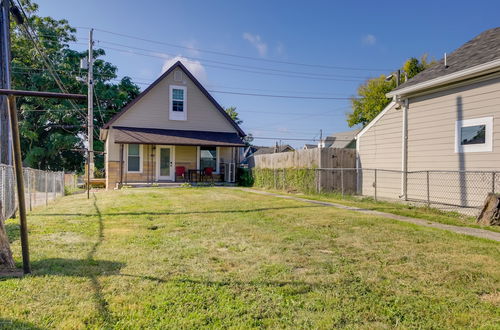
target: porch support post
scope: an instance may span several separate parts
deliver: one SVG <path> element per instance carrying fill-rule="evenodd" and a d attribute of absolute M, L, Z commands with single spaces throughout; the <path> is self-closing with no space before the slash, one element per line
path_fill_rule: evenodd
<path fill-rule="evenodd" d="M 124 145 L 122 144 L 120 144 L 120 160 L 119 162 L 120 166 L 119 171 L 119 187 L 121 190 L 123 183 L 123 163 L 124 149 Z"/>

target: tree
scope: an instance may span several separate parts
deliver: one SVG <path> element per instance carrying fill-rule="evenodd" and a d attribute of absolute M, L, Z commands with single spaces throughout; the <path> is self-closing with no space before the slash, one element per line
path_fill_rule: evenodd
<path fill-rule="evenodd" d="M 232 107 L 225 108 L 226 113 L 231 117 L 236 124 L 240 125 L 244 122 L 239 118 L 239 115 L 237 111 L 236 112 L 236 107 L 232 106 Z"/>
<path fill-rule="evenodd" d="M 238 112 L 236 111 L 236 107 L 232 106 L 232 107 L 225 108 L 226 113 L 231 117 L 236 124 L 241 125 L 243 122 L 244 121 L 240 119 L 239 116 Z M 251 144 L 254 139 L 251 133 L 249 134 L 243 138 L 244 143 L 248 146 L 251 145 Z"/>
<path fill-rule="evenodd" d="M 352 112 L 348 115 L 347 122 L 350 127 L 360 124 L 364 126 L 368 124 L 372 120 L 390 103 L 390 99 L 386 98 L 386 94 L 391 91 L 396 87 L 396 80 L 394 79 L 387 81 L 385 75 L 378 76 L 380 77 L 370 79 L 358 88 L 356 97 L 351 98 Z M 427 55 L 423 55 L 420 60 L 416 58 L 411 58 L 405 62 L 402 68 L 403 76 L 407 75 L 407 79 L 410 79 L 434 63 L 435 62 L 428 62 Z"/>
<path fill-rule="evenodd" d="M 69 42 L 76 41 L 76 30 L 70 26 L 67 20 L 56 20 L 50 17 L 40 17 L 36 15 L 39 5 L 29 0 L 24 0 L 24 8 L 30 18 L 28 22 L 35 32 L 38 43 L 45 56 L 40 56 L 31 39 L 27 36 L 23 27 L 11 21 L 12 37 L 12 85 L 16 89 L 62 92 L 53 75 L 58 77 L 67 92 L 86 94 L 88 89 L 85 81 L 86 71 L 79 68 L 80 60 L 87 57 L 87 52 L 80 52 L 70 49 Z M 36 98 L 18 98 L 21 141 L 23 152 L 23 161 L 26 166 L 40 169 L 78 171 L 82 171 L 84 160 L 83 153 L 71 150 L 83 148 L 87 133 L 86 124 L 86 103 L 63 100 Z M 126 77 L 117 82 L 117 68 L 110 63 L 99 58 L 106 54 L 101 48 L 94 51 L 94 83 L 95 89 L 94 110 L 94 150 L 103 150 L 103 144 L 98 138 L 98 128 L 126 104 L 139 94 L 139 88 Z M 96 155 L 96 167 L 103 167 L 103 155 Z M 52 69 L 48 69 L 47 61 Z"/>

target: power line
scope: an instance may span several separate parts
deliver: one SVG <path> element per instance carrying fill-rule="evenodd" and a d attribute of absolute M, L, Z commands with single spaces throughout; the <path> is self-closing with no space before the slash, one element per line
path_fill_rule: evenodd
<path fill-rule="evenodd" d="M 56 83 L 60 89 L 63 93 L 68 93 L 61 80 L 57 73 L 54 69 L 49 57 L 47 56 L 42 48 L 44 46 L 39 46 L 35 31 L 30 23 L 30 17 L 25 13 L 24 9 L 19 0 L 16 0 L 23 16 L 25 17 L 25 24 L 19 24 L 23 27 L 21 28 L 29 39 L 30 39 L 45 65 L 54 79 Z M 77 109 L 76 104 L 70 99 L 69 102 L 73 108 Z M 83 117 L 85 120 L 85 116 L 80 113 Z"/>
<path fill-rule="evenodd" d="M 213 90 L 209 90 L 209 92 L 216 93 L 220 93 L 238 95 L 251 96 L 268 97 L 279 98 L 300 99 L 305 99 L 326 100 L 351 100 L 351 98 L 345 97 L 321 97 L 303 96 L 283 95 L 263 94 L 245 93 L 235 92 L 223 91 Z"/>
<path fill-rule="evenodd" d="M 358 76 L 342 75 L 330 74 L 311 72 L 307 72 L 275 69 L 263 67 L 259 67 L 246 65 L 237 64 L 214 60 L 211 60 L 203 58 L 190 56 L 186 56 L 182 55 L 186 59 L 194 61 L 201 61 L 211 63 L 226 65 L 245 68 L 250 69 L 262 70 L 275 72 L 282 73 L 289 73 L 294 74 L 315 76 L 324 77 L 352 78 L 357 79 L 366 79 L 366 76 Z M 170 53 L 166 53 L 162 51 L 158 51 L 149 49 L 126 45 L 118 43 L 100 40 L 95 40 L 99 43 L 104 43 L 117 46 L 138 50 L 150 52 L 154 54 L 162 53 L 160 54 L 174 57 L 178 55 Z M 103 48 L 107 48 L 105 45 Z"/>
<path fill-rule="evenodd" d="M 260 71 L 248 70 L 239 68 L 227 67 L 217 65 L 209 64 L 204 64 L 204 66 L 214 68 L 243 72 L 251 73 L 260 74 L 271 76 L 277 76 L 297 78 L 304 79 L 321 80 L 332 81 L 355 82 L 359 82 L 365 79 L 349 79 L 337 78 L 317 77 L 302 75 L 283 74 L 277 73 Z M 146 54 L 124 49 L 122 49 L 111 47 L 103 46 L 102 48 L 135 55 L 157 58 L 160 58 L 164 60 L 167 59 L 165 56 L 156 55 L 152 54 Z"/>
<path fill-rule="evenodd" d="M 192 51 L 196 51 L 208 53 L 217 55 L 251 60 L 271 63 L 291 65 L 307 67 L 313 67 L 327 69 L 347 70 L 360 71 L 385 71 L 383 72 L 393 71 L 389 69 L 371 68 L 351 67 L 341 66 L 337 66 L 318 64 L 304 63 L 271 59 L 260 58 L 249 56 L 235 54 L 218 51 L 210 50 L 199 48 L 190 47 L 159 41 L 149 39 L 125 34 L 102 29 L 94 28 L 94 30 L 105 33 L 119 36 L 151 43 L 165 45 L 171 47 L 184 49 Z"/>

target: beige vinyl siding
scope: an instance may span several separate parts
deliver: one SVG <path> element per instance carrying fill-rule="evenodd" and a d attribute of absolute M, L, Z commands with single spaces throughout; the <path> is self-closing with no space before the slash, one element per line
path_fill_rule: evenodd
<path fill-rule="evenodd" d="M 195 146 L 176 146 L 175 149 L 175 166 L 183 166 L 187 169 L 185 170 L 192 169 L 196 169 L 197 167 L 197 147 Z"/>
<path fill-rule="evenodd" d="M 363 168 L 374 168 L 396 170 L 401 170 L 401 159 L 402 153 L 401 149 L 402 139 L 402 111 L 393 107 L 387 111 L 383 117 L 378 121 L 359 138 L 358 142 L 359 146 L 359 154 L 360 166 Z"/>
<path fill-rule="evenodd" d="M 401 174 L 400 172 L 402 164 L 402 110 L 396 110 L 395 106 L 387 111 L 379 120 L 358 139 L 358 153 L 360 167 L 364 169 L 361 173 L 359 182 L 362 194 L 374 196 L 375 171 L 369 169 L 380 169 L 377 173 L 377 197 L 397 199 L 401 193 Z"/>
<path fill-rule="evenodd" d="M 184 73 L 180 68 L 177 68 L 161 81 L 154 87 L 126 112 L 113 123 L 113 126 L 138 127 L 165 129 L 190 130 L 224 132 L 237 132 L 231 124 L 216 108 L 202 92 L 198 88 Z M 183 86 L 187 87 L 187 100 L 186 104 L 187 116 L 187 120 L 169 120 L 169 113 L 170 97 L 169 86 L 172 85 Z M 182 72 L 183 82 L 174 81 L 174 75 L 176 71 Z"/>
<path fill-rule="evenodd" d="M 494 79 L 414 98 L 410 98 L 408 113 L 408 171 L 429 170 L 500 170 L 500 78 Z M 493 152 L 479 152 L 455 153 L 455 129 L 456 121 L 484 117 L 493 117 Z"/>
<path fill-rule="evenodd" d="M 105 146 L 107 161 L 120 161 L 119 152 L 120 154 L 120 145 L 115 143 L 114 134 L 114 130 L 115 129 L 111 128 L 108 131 L 108 133 Z"/>

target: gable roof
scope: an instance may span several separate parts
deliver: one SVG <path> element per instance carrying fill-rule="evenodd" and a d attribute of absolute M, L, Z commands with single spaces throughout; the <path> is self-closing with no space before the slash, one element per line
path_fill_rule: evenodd
<path fill-rule="evenodd" d="M 333 148 L 345 148 L 351 144 L 353 140 L 355 140 L 356 135 L 360 132 L 361 129 L 356 129 L 350 131 L 335 133 L 330 135 L 325 138 L 325 145 L 328 145 L 328 147 Z"/>
<path fill-rule="evenodd" d="M 161 81 L 177 68 L 177 67 L 181 69 L 193 82 L 215 107 L 236 130 L 241 137 L 247 136 L 244 132 L 239 126 L 226 112 L 211 95 L 195 77 L 191 73 L 180 61 L 178 61 L 174 64 L 133 100 L 127 104 L 124 108 L 113 116 L 103 127 L 103 129 L 107 129 L 119 118 L 152 89 Z"/>
<path fill-rule="evenodd" d="M 272 146 L 271 147 L 257 146 L 256 147 L 257 150 L 253 153 L 253 155 L 257 155 L 268 154 L 285 152 L 294 151 L 295 149 L 291 146 L 287 144 L 284 145 Z"/>
<path fill-rule="evenodd" d="M 493 61 L 500 60 L 500 27 L 487 30 L 483 32 L 454 51 L 447 55 L 446 67 L 443 59 L 423 71 L 399 86 L 388 94 L 390 96 L 396 94 L 400 91 L 434 79 L 442 77 L 485 64 Z"/>

